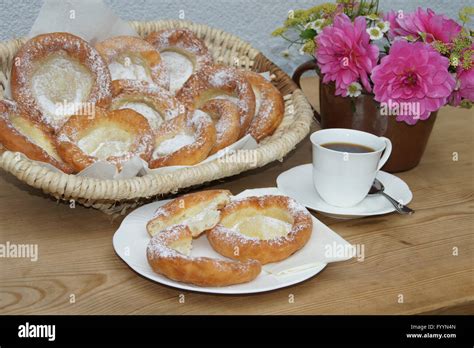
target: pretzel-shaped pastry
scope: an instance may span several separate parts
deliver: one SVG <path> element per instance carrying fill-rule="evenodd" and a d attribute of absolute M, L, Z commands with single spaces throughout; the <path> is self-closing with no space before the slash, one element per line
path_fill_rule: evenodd
<path fill-rule="evenodd" d="M 219 253 L 227 257 L 240 260 L 246 260 L 251 259 L 259 261 L 263 264 L 280 261 L 287 258 L 306 244 L 312 234 L 312 219 L 310 214 L 305 208 L 289 197 L 283 196 L 268 195 L 259 197 L 250 197 L 234 201 L 224 207 L 221 211 L 221 222 L 206 233 L 212 247 Z"/>
<path fill-rule="evenodd" d="M 141 38 L 130 36 L 119 36 L 110 38 L 96 44 L 96 48 L 108 64 L 111 75 L 113 80 L 128 79 L 144 81 L 160 85 L 168 89 L 169 87 L 169 74 L 159 52 L 149 43 Z"/>
<path fill-rule="evenodd" d="M 72 173 L 73 169 L 68 165 L 63 162 L 56 150 L 55 143 L 55 137 L 42 125 L 33 120 L 22 111 L 18 107 L 15 103 L 7 100 L 0 100 L 0 142 L 7 150 L 22 153 L 30 159 L 48 163 L 56 167 L 66 173 Z"/>
<path fill-rule="evenodd" d="M 213 59 L 206 46 L 202 40 L 201 40 L 189 29 L 182 28 L 180 29 L 166 29 L 151 33 L 144 39 L 155 47 L 161 54 L 170 75 L 170 91 L 174 93 L 182 86 L 191 75 L 206 66 L 212 64 Z"/>
<path fill-rule="evenodd" d="M 192 245 L 192 234 L 188 227 L 184 225 L 175 225 L 162 231 L 154 236 L 151 240 L 147 248 L 147 255 L 148 263 L 154 271 L 176 281 L 194 284 L 200 286 L 208 286 L 219 287 L 248 282 L 256 278 L 261 273 L 261 266 L 258 261 L 248 260 L 243 262 L 237 261 L 229 261 L 204 257 L 195 257 L 189 256 Z"/>
<path fill-rule="evenodd" d="M 256 97 L 256 108 L 255 115 L 247 131 L 253 138 L 259 141 L 268 136 L 271 135 L 280 124 L 283 118 L 285 108 L 283 98 L 278 89 L 261 75 L 251 71 L 244 71 L 243 73 L 245 77 L 251 84 Z"/>
<path fill-rule="evenodd" d="M 29 40 L 20 48 L 15 57 L 11 77 L 11 85 L 13 98 L 25 111 L 37 120 L 56 131 L 65 123 L 71 114 L 76 113 L 78 108 L 89 109 L 98 106 L 107 108 L 111 100 L 111 79 L 109 71 L 105 62 L 97 51 L 84 40 L 70 33 L 57 33 L 41 34 Z"/>
<path fill-rule="evenodd" d="M 233 98 L 239 109 L 240 123 L 240 137 L 245 134 L 255 114 L 255 95 L 250 84 L 244 77 L 241 72 L 234 68 L 221 65 L 215 65 L 207 67 L 192 75 L 177 93 L 177 98 L 190 110 L 199 109 L 209 100 L 221 97 L 228 97 Z"/>
<path fill-rule="evenodd" d="M 106 111 L 97 107 L 94 118 L 80 115 L 73 115 L 58 133 L 57 144 L 58 151 L 62 158 L 78 172 L 100 160 L 106 161 L 115 164 L 120 171 L 123 163 L 135 156 L 139 156 L 146 161 L 150 158 L 153 147 L 153 139 L 152 132 L 146 118 L 130 109 Z"/>
<path fill-rule="evenodd" d="M 220 216 L 219 210 L 230 202 L 231 191 L 226 190 L 208 190 L 186 194 L 175 199 L 158 208 L 155 213 L 153 219 L 148 222 L 147 227 L 148 233 L 152 236 L 171 226 L 179 224 L 188 226 L 192 233 L 193 237 L 197 237 L 203 232 L 213 227 L 219 222 Z"/>
<path fill-rule="evenodd" d="M 208 155 L 211 155 L 239 140 L 240 128 L 240 123 L 239 110 L 237 105 L 227 100 L 214 99 L 207 102 L 200 109 L 211 116 L 215 124 L 216 130 L 216 142 Z"/>
<path fill-rule="evenodd" d="M 184 106 L 167 90 L 160 86 L 142 81 L 132 80 L 116 80 L 112 82 L 112 102 L 111 109 L 123 109 L 127 108 L 135 111 L 146 117 L 152 129 L 156 130 L 164 121 L 172 119 L 185 112 Z"/>
<path fill-rule="evenodd" d="M 184 115 L 179 116 L 164 123 L 155 133 L 155 147 L 151 158 L 149 162 L 149 168 L 157 168 L 166 166 L 193 165 L 205 160 L 215 143 L 216 137 L 216 130 L 212 119 L 206 114 L 199 110 L 195 110 L 190 116 Z"/>

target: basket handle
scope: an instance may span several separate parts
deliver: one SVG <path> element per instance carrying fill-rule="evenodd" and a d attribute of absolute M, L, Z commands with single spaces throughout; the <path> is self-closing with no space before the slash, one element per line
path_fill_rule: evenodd
<path fill-rule="evenodd" d="M 297 67 L 293 74 L 292 78 L 299 88 L 301 89 L 300 80 L 303 74 L 308 71 L 313 70 L 317 70 L 317 64 L 316 60 L 311 60 L 304 63 Z M 313 108 L 314 116 L 318 123 L 321 123 L 321 117 L 319 113 Z"/>

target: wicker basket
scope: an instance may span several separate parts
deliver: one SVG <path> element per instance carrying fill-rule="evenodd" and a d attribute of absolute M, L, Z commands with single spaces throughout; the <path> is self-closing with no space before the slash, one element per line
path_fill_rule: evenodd
<path fill-rule="evenodd" d="M 227 163 L 216 160 L 200 165 L 166 174 L 154 174 L 123 180 L 102 180 L 55 172 L 8 151 L 1 151 L 0 156 L 0 167 L 12 174 L 20 180 L 53 196 L 57 199 L 67 201 L 73 200 L 85 206 L 95 208 L 110 214 L 125 214 L 127 210 L 139 205 L 156 196 L 178 192 L 178 190 L 202 184 L 233 175 L 255 168 L 255 163 Z M 269 71 L 274 77 L 273 82 L 285 97 L 285 117 L 275 133 L 263 141 L 256 150 L 257 168 L 276 160 L 282 160 L 309 132 L 313 114 L 310 106 L 301 91 L 285 73 L 258 51 L 237 37 L 216 29 L 203 25 L 183 21 L 165 20 L 167 21 L 130 22 L 141 36 L 160 29 L 184 27 L 191 29 L 206 43 L 217 62 L 253 70 L 258 72 Z M 0 43 L 0 100 L 8 83 L 13 59 L 20 46 L 25 42 L 21 39 Z"/>

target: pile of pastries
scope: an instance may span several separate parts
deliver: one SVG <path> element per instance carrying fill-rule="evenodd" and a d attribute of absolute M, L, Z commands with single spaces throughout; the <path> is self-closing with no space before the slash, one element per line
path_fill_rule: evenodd
<path fill-rule="evenodd" d="M 277 88 L 259 74 L 215 63 L 205 43 L 188 29 L 169 29 L 151 33 L 144 39 L 126 36 L 114 37 L 93 45 L 72 34 L 58 32 L 39 35 L 26 42 L 17 53 L 12 67 L 11 80 L 12 100 L 0 100 L 0 143 L 8 150 L 22 153 L 31 159 L 49 163 L 67 173 L 77 173 L 99 160 L 111 162 L 120 170 L 125 162 L 136 156 L 142 157 L 151 169 L 174 165 L 194 165 L 250 133 L 258 142 L 272 134 L 281 122 L 284 114 L 283 98 Z"/>
<path fill-rule="evenodd" d="M 224 190 L 210 190 L 185 195 L 175 199 L 158 208 L 146 227 L 151 239 L 146 250 L 148 263 L 154 271 L 173 280 L 203 286 L 227 286 L 251 281 L 259 275 L 263 264 L 284 260 L 302 248 L 310 239 L 313 226 L 311 215 L 305 208 L 289 197 L 276 195 L 256 196 L 240 199 L 231 199 L 231 192 Z M 212 248 L 227 259 L 221 259 L 205 257 L 193 257 L 191 253 L 193 239 L 199 238 L 202 234 L 206 235 Z"/>

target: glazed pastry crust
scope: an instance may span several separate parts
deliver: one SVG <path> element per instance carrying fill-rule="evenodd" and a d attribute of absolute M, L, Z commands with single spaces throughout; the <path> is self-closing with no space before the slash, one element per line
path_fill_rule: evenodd
<path fill-rule="evenodd" d="M 119 36 L 110 38 L 96 44 L 96 48 L 108 64 L 123 56 L 138 56 L 142 64 L 146 69 L 151 79 L 157 84 L 165 88 L 169 88 L 169 76 L 166 68 L 164 65 L 159 52 L 148 42 L 140 38 L 131 36 Z"/>
<path fill-rule="evenodd" d="M 151 240 L 147 248 L 147 259 L 149 264 L 154 271 L 176 281 L 194 284 L 200 286 L 206 286 L 219 287 L 248 282 L 256 278 L 261 273 L 261 266 L 258 261 L 248 260 L 243 262 L 222 260 L 205 257 L 191 257 L 175 250 L 171 246 L 179 244 L 186 244 L 190 245 L 192 242 L 192 234 L 188 227 L 181 225 L 175 225 L 155 235 Z"/>
<path fill-rule="evenodd" d="M 94 118 L 81 115 L 73 115 L 58 133 L 57 142 L 57 148 L 60 155 L 66 163 L 70 164 L 77 173 L 99 160 L 97 157 L 89 155 L 82 150 L 78 145 L 80 139 L 101 127 L 106 128 L 113 126 L 123 130 L 129 134 L 131 145 L 129 150 L 124 155 L 107 157 L 107 161 L 116 165 L 120 171 L 123 164 L 135 156 L 140 156 L 143 160 L 148 161 L 151 155 L 153 147 L 153 138 L 151 129 L 145 117 L 135 111 L 128 109 L 107 111 L 96 107 Z M 97 139 L 105 142 L 109 139 Z"/>
<path fill-rule="evenodd" d="M 251 197 L 231 202 L 222 209 L 220 223 L 206 233 L 212 247 L 223 256 L 243 261 L 251 259 L 259 261 L 263 264 L 284 260 L 303 247 L 310 238 L 312 231 L 312 219 L 309 212 L 289 197 L 269 195 L 270 196 Z M 286 236 L 270 239 L 259 239 L 245 236 L 238 231 L 231 228 L 235 223 L 256 215 L 267 215 L 291 223 L 291 229 Z"/>
<path fill-rule="evenodd" d="M 93 83 L 89 95 L 82 103 L 89 103 L 101 107 L 106 108 L 110 105 L 111 99 L 111 77 L 109 71 L 105 62 L 97 51 L 84 40 L 74 35 L 68 33 L 59 32 L 39 35 L 29 40 L 20 48 L 15 57 L 11 75 L 11 85 L 12 95 L 15 101 L 30 115 L 40 122 L 56 131 L 63 125 L 51 125 L 49 121 L 40 109 L 36 98 L 33 92 L 31 84 L 32 75 L 34 71 L 36 63 L 54 53 L 65 52 L 66 56 L 73 60 L 78 62 L 88 70 L 92 77 Z"/>
<path fill-rule="evenodd" d="M 251 71 L 244 71 L 243 73 L 245 77 L 250 83 L 255 93 L 256 97 L 259 102 L 258 107 L 247 131 L 252 137 L 258 141 L 260 141 L 273 133 L 280 124 L 283 118 L 285 106 L 282 95 L 276 87 L 259 74 Z"/>
<path fill-rule="evenodd" d="M 119 109 L 123 105 L 130 102 L 146 104 L 156 111 L 161 117 L 160 122 L 172 119 L 185 113 L 185 107 L 167 90 L 162 87 L 142 81 L 132 80 L 114 80 L 112 83 L 112 102 L 111 109 Z"/>
<path fill-rule="evenodd" d="M 250 84 L 240 71 L 231 67 L 220 65 L 215 65 L 204 68 L 190 77 L 180 90 L 176 94 L 177 98 L 190 110 L 199 109 L 208 101 L 217 97 L 225 95 L 237 98 L 238 100 L 237 105 L 239 109 L 240 125 L 240 137 L 245 134 L 255 114 L 256 102 L 255 95 Z"/>
<path fill-rule="evenodd" d="M 202 106 L 200 109 L 210 115 L 214 122 L 216 129 L 216 142 L 208 155 L 211 155 L 239 140 L 240 128 L 239 108 L 233 103 L 227 100 L 214 99 L 209 101 Z"/>
<path fill-rule="evenodd" d="M 201 40 L 189 29 L 182 28 L 180 29 L 166 29 L 151 33 L 144 39 L 161 52 L 166 51 L 176 51 L 188 57 L 192 61 L 194 68 L 194 73 L 204 67 L 212 64 L 213 59 L 208 49 L 202 40 Z"/>
<path fill-rule="evenodd" d="M 55 144 L 55 138 L 42 124 L 38 123 L 25 114 L 14 102 L 3 100 L 0 103 L 0 143 L 9 151 L 22 153 L 29 159 L 48 163 L 68 174 L 72 173 L 73 169 L 68 165 L 63 162 L 56 151 Z M 45 144 L 47 149 L 37 144 Z M 21 125 L 22 129 L 18 128 L 15 124 Z"/>
<path fill-rule="evenodd" d="M 230 200 L 231 192 L 227 190 L 207 190 L 194 193 L 186 194 L 175 199 L 158 208 L 153 218 L 147 224 L 147 231 L 152 236 L 173 225 L 184 224 L 191 218 L 207 210 L 221 210 Z M 198 224 L 194 224 L 196 228 L 188 224 L 195 238 L 205 230 Z M 204 221 L 204 225 L 206 225 L 207 229 L 212 228 L 219 221 L 217 220 L 212 226 L 208 226 L 208 221 Z M 209 216 L 202 215 L 202 220 L 210 220 Z M 219 214 L 215 215 L 219 220 Z"/>
<path fill-rule="evenodd" d="M 155 150 L 153 155 L 149 162 L 149 168 L 153 169 L 166 166 L 189 165 L 197 164 L 207 158 L 216 141 L 216 130 L 212 119 L 206 114 L 198 110 L 190 113 L 197 116 L 192 116 L 182 115 L 174 118 L 164 123 L 155 133 Z M 165 141 L 171 141 L 176 135 L 187 134 L 194 137 L 194 142 L 179 148 L 171 153 L 161 154 L 155 154 L 160 145 Z"/>

